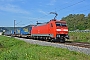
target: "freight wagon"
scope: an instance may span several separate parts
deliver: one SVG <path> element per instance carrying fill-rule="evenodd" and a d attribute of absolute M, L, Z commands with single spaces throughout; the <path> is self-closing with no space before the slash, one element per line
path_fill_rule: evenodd
<path fill-rule="evenodd" d="M 17 29 L 18 33 L 16 34 L 15 35 L 19 37 L 27 37 L 31 35 L 30 30 L 31 32 L 31 27 L 29 28 L 21 28 Z"/>
<path fill-rule="evenodd" d="M 21 37 L 27 37 L 31 35 L 31 32 L 30 32 L 32 28 L 33 25 L 28 26 L 30 27 L 24 27 L 18 28 L 14 30 L 10 30 L 5 32 L 4 34 L 7 35 L 11 36 L 12 34 L 12 36 Z"/>

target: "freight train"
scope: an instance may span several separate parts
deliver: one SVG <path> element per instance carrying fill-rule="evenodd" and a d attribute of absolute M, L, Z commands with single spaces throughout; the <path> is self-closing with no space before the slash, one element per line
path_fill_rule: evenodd
<path fill-rule="evenodd" d="M 53 41 L 65 42 L 65 39 L 69 39 L 68 32 L 68 28 L 65 20 L 57 20 L 54 18 L 55 19 L 50 20 L 49 22 L 43 23 L 38 23 L 37 21 L 37 25 L 32 25 L 27 29 L 23 28 L 17 29 L 13 32 L 14 31 L 10 32 L 9 30 L 8 34 L 6 31 L 5 35 L 11 35 L 19 37 L 25 37 L 39 40 L 42 39 L 40 40 Z M 56 14 L 56 16 L 55 17 L 58 15 L 56 13 L 53 14 Z M 14 32 L 15 32 L 15 33 L 14 34 Z"/>
<path fill-rule="evenodd" d="M 38 39 L 39 40 L 40 39 L 48 41 L 56 41 L 65 42 L 65 39 L 69 39 L 68 32 L 68 28 L 65 20 L 59 20 L 53 19 L 48 22 L 44 23 L 37 23 L 37 25 L 32 25 L 28 28 L 20 28 L 15 30 L 15 35 L 13 30 L 11 31 L 5 32 L 5 35 L 11 35 L 19 37 L 25 37 L 23 36 L 34 39 Z"/>

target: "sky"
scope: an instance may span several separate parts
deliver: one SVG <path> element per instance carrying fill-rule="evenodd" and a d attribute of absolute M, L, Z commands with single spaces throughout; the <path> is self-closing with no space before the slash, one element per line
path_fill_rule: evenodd
<path fill-rule="evenodd" d="M 70 14 L 85 14 L 87 16 L 90 12 L 90 0 L 0 0 L 0 27 L 13 27 L 14 25 L 14 19 L 15 21 L 15 26 L 18 27 L 22 27 L 32 24 L 36 24 L 36 21 L 40 22 L 44 23 L 42 22 L 47 22 L 54 18 L 55 15 L 54 14 L 50 14 L 50 12 L 56 12 L 58 15 L 56 19 L 59 20 L 60 20 L 64 17 L 68 16 Z"/>

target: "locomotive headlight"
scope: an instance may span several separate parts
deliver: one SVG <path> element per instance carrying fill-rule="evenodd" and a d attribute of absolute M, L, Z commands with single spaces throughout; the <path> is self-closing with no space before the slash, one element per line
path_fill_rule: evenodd
<path fill-rule="evenodd" d="M 56 31 L 68 31 L 68 29 L 56 29 Z"/>
<path fill-rule="evenodd" d="M 61 29 L 56 29 L 56 31 L 61 31 Z"/>
<path fill-rule="evenodd" d="M 64 29 L 64 31 L 68 31 L 68 29 Z"/>

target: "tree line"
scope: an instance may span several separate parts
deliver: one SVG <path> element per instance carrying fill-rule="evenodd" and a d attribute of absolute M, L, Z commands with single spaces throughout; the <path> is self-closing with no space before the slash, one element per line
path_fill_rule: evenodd
<path fill-rule="evenodd" d="M 62 18 L 62 20 L 66 20 L 69 30 L 90 30 L 90 12 L 86 17 L 85 14 L 70 14 L 67 16 Z"/>

